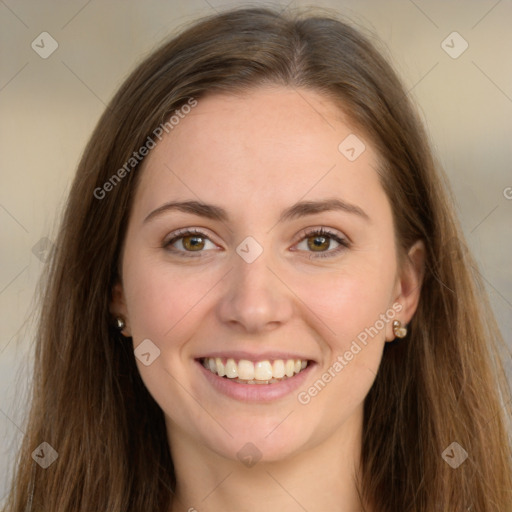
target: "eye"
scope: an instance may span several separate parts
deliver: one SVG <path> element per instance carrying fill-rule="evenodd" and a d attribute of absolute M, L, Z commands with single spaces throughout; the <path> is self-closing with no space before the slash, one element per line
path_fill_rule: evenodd
<path fill-rule="evenodd" d="M 308 231 L 303 234 L 303 238 L 297 246 L 298 248 L 315 254 L 310 254 L 308 258 L 319 258 L 332 257 L 337 255 L 349 247 L 350 245 L 349 241 L 336 233 L 322 228 Z M 334 241 L 338 246 L 331 250 L 329 249 Z M 306 245 L 301 248 L 301 244 L 305 244 Z"/>
<path fill-rule="evenodd" d="M 172 238 L 164 242 L 163 247 L 169 251 L 175 253 L 182 253 L 179 255 L 196 257 L 196 255 L 190 253 L 199 253 L 197 256 L 205 249 L 208 243 L 212 244 L 212 249 L 216 247 L 206 234 L 199 230 L 185 229 L 173 233 Z"/>
<path fill-rule="evenodd" d="M 306 231 L 302 234 L 302 238 L 296 248 L 312 253 L 307 257 L 312 258 L 319 258 L 332 257 L 337 255 L 350 246 L 349 241 L 336 233 L 323 228 Z M 181 256 L 190 257 L 196 257 L 201 255 L 207 247 L 208 243 L 212 244 L 212 248 L 217 247 L 204 232 L 196 229 L 183 229 L 172 234 L 170 239 L 164 242 L 163 247 L 170 252 L 177 253 Z M 339 244 L 333 249 L 329 250 L 333 242 Z M 304 243 L 306 247 L 299 247 Z"/>

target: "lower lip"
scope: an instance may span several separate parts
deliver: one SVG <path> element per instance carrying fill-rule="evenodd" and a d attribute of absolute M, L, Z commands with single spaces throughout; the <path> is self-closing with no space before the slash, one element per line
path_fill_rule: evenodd
<path fill-rule="evenodd" d="M 282 381 L 271 384 L 242 384 L 227 378 L 218 376 L 205 368 L 200 361 L 196 361 L 197 365 L 204 376 L 214 389 L 229 397 L 240 401 L 251 402 L 267 402 L 279 399 L 291 393 L 296 390 L 302 385 L 315 364 L 310 362 L 306 368 L 299 373 Z"/>

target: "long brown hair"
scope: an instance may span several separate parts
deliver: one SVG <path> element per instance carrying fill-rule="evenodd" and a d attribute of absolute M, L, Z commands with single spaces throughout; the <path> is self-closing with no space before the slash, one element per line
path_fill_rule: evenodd
<path fill-rule="evenodd" d="M 150 55 L 124 82 L 98 123 L 78 167 L 54 249 L 49 259 L 36 342 L 32 405 L 6 511 L 91 512 L 168 511 L 175 481 L 163 414 L 143 384 L 134 361 L 133 349 L 112 325 L 109 305 L 140 166 L 128 170 L 100 199 L 98 192 L 147 140 L 156 128 L 193 97 L 197 102 L 208 93 L 248 90 L 264 83 L 315 90 L 332 99 L 371 142 L 381 156 L 380 178 L 392 205 L 397 239 L 403 252 L 420 238 L 426 245 L 426 271 L 419 305 L 405 340 L 386 345 L 379 373 L 365 400 L 362 453 L 362 474 L 358 485 L 363 503 L 373 512 L 425 512 L 444 511 L 499 512 L 512 511 L 511 445 L 506 426 L 512 415 L 509 390 L 498 351 L 504 345 L 474 263 L 466 248 L 452 207 L 447 181 L 433 158 L 426 135 L 407 94 L 390 65 L 360 31 L 330 15 L 281 14 L 273 10 L 256 8 L 228 11 L 197 22 Z M 30 455 L 44 441 L 58 451 L 58 459 L 44 470 Z M 460 449 L 455 442 L 467 452 L 468 458 L 455 469 L 448 462 Z"/>

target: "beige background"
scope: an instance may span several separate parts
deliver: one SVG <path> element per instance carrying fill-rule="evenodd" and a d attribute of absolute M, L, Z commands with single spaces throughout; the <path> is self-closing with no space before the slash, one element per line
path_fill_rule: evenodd
<path fill-rule="evenodd" d="M 134 65 L 183 23 L 232 5 L 261 5 L 265 2 L 223 2 L 215 0 L 133 1 L 0 1 L 0 177 L 0 231 L 1 235 L 0 284 L 0 501 L 4 495 L 16 448 L 22 438 L 22 415 L 26 402 L 23 392 L 30 378 L 28 354 L 30 331 L 21 328 L 31 306 L 35 285 L 42 269 L 41 254 L 42 238 L 54 239 L 55 224 L 85 144 L 106 103 Z M 512 348 L 512 146 L 511 142 L 512 126 L 512 4 L 511 0 L 451 1 L 433 0 L 360 1 L 324 0 L 316 5 L 333 8 L 364 29 L 375 33 L 382 41 L 381 49 L 390 57 L 422 111 L 440 160 L 450 178 L 468 245 L 477 258 L 506 341 Z M 470 46 L 455 60 L 444 51 L 440 43 L 456 30 Z M 58 49 L 44 60 L 30 46 L 42 32 L 47 32 L 58 42 Z M 273 2 L 291 9 L 307 2 Z M 454 51 L 461 48 L 461 40 L 454 39 Z"/>

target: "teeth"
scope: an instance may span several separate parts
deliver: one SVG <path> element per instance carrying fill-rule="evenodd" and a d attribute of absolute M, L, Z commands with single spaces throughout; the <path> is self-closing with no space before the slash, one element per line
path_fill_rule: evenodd
<path fill-rule="evenodd" d="M 242 359 L 237 362 L 232 358 L 228 358 L 225 362 L 220 358 L 203 358 L 202 363 L 205 368 L 221 377 L 226 377 L 230 379 L 236 379 L 235 382 L 251 384 L 266 384 L 278 382 L 283 379 L 291 377 L 299 373 L 307 367 L 308 361 L 299 359 L 277 360 L 271 362 L 268 360 L 259 361 L 255 363 L 251 361 Z"/>
<path fill-rule="evenodd" d="M 255 369 L 254 365 L 251 361 L 245 360 L 240 360 L 238 364 L 238 378 L 245 380 L 253 380 L 255 377 Z M 258 377 L 259 381 L 261 379 Z"/>
<path fill-rule="evenodd" d="M 216 368 L 216 373 L 221 377 L 225 376 L 226 375 L 225 366 L 220 358 L 216 358 L 215 360 Z"/>
<path fill-rule="evenodd" d="M 293 360 L 287 360 L 285 364 L 285 373 L 287 377 L 290 377 L 294 375 L 295 367 L 295 361 Z"/>
<path fill-rule="evenodd" d="M 273 377 L 276 378 L 281 378 L 285 376 L 285 365 L 283 360 L 277 360 L 273 362 L 272 369 Z M 305 365 L 304 368 L 307 364 L 308 363 L 304 360 Z"/>
<path fill-rule="evenodd" d="M 228 359 L 225 366 L 225 372 L 227 377 L 230 378 L 237 378 L 238 376 L 238 367 L 234 360 L 232 359 Z M 209 358 L 209 368 L 212 373 L 216 373 L 216 368 L 215 361 L 213 358 Z M 213 369 L 211 363 L 213 360 Z"/>
<path fill-rule="evenodd" d="M 255 370 L 254 374 L 255 376 L 255 380 L 263 381 L 267 381 L 273 378 L 272 364 L 268 361 L 260 361 L 255 364 Z"/>

